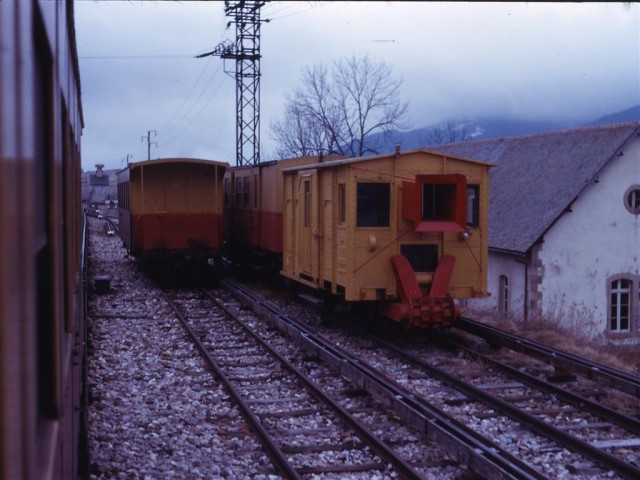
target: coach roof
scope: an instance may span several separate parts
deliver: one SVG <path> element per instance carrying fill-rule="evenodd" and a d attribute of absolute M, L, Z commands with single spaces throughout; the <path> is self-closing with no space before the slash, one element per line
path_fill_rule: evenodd
<path fill-rule="evenodd" d="M 153 159 L 145 161 L 136 162 L 130 163 L 127 167 L 116 173 L 119 173 L 127 169 L 131 169 L 148 166 L 158 165 L 171 163 L 196 164 L 200 164 L 224 167 L 229 167 L 229 163 L 214 160 L 191 158 L 161 158 L 157 159 Z"/>
<path fill-rule="evenodd" d="M 471 163 L 483 165 L 494 166 L 492 162 L 480 161 L 462 156 L 446 154 L 428 149 L 421 148 L 417 149 L 397 152 L 392 152 L 369 156 L 346 158 L 336 160 L 326 161 L 310 164 L 304 164 L 280 169 L 283 173 L 309 169 L 326 168 L 357 163 L 367 162 L 384 159 L 407 156 L 413 154 L 422 153 L 439 157 L 444 157 Z"/>

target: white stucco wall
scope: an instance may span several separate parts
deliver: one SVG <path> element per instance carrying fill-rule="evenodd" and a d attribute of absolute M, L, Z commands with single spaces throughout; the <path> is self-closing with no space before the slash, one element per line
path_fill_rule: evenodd
<path fill-rule="evenodd" d="M 640 139 L 636 139 L 624 149 L 624 154 L 611 160 L 600 176 L 598 182 L 588 187 L 572 206 L 572 212 L 565 213 L 545 235 L 539 253 L 543 277 L 540 288 L 542 315 L 550 320 L 561 319 L 564 325 L 590 338 L 608 336 L 607 314 L 608 304 L 607 283 L 611 276 L 622 273 L 640 276 L 640 216 L 631 214 L 624 206 L 624 194 L 631 185 L 640 185 Z M 627 334 L 626 338 L 640 335 L 640 325 L 631 323 L 632 335 Z M 640 300 L 634 297 L 635 309 L 640 308 Z"/>
<path fill-rule="evenodd" d="M 487 298 L 483 299 L 470 299 L 460 304 L 464 314 L 476 318 L 488 317 L 493 319 L 499 315 L 498 301 L 499 299 L 499 279 L 500 275 L 506 275 L 509 280 L 509 291 L 510 293 L 508 318 L 518 321 L 524 319 L 524 309 L 525 267 L 522 263 L 518 263 L 514 255 L 493 252 L 489 251 L 489 263 L 487 275 L 487 288 L 491 295 Z"/>

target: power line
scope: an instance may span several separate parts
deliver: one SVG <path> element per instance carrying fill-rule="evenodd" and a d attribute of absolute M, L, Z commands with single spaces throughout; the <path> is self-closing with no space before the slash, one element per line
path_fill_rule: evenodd
<path fill-rule="evenodd" d="M 166 144 L 170 144 L 182 135 L 192 124 L 200 115 L 209 104 L 216 94 L 224 82 L 223 78 L 214 90 L 209 97 L 206 102 L 202 105 L 200 109 L 188 122 L 181 131 L 180 131 L 173 137 L 169 140 L 163 143 Z"/>
<path fill-rule="evenodd" d="M 316 4 L 309 7 L 303 10 L 296 11 L 283 15 L 278 16 L 276 15 L 288 9 L 295 6 L 300 6 L 300 2 L 291 2 L 285 7 L 279 10 L 274 11 L 268 13 L 270 17 L 270 21 L 274 21 L 279 20 L 311 11 L 321 6 L 324 6 L 322 2 L 312 2 Z M 311 1 L 307 3 L 312 3 Z"/>
<path fill-rule="evenodd" d="M 159 129 L 160 133 L 165 135 L 177 127 L 189 114 L 198 103 L 213 81 L 218 75 L 221 69 L 219 65 L 207 83 L 202 89 L 197 97 L 177 121 L 172 124 L 171 123 L 178 113 L 187 102 L 204 73 L 204 69 L 181 104 L 171 117 L 161 129 Z M 170 124 L 169 128 L 166 127 Z"/>
<path fill-rule="evenodd" d="M 170 55 L 165 55 L 103 55 L 81 56 L 78 58 L 81 60 L 117 60 L 140 59 L 156 59 L 179 58 L 193 58 L 193 54 L 176 54 Z"/>

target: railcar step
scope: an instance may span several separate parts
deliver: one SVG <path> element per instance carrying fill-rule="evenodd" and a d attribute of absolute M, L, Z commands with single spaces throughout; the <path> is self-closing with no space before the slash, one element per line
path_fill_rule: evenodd
<path fill-rule="evenodd" d="M 323 303 L 322 299 L 319 298 L 309 294 L 299 294 L 298 297 L 308 303 L 312 305 L 319 305 Z"/>

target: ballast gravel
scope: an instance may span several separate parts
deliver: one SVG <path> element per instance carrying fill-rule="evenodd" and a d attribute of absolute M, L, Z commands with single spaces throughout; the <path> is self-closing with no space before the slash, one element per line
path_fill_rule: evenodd
<path fill-rule="evenodd" d="M 98 275 L 110 275 L 112 289 L 106 294 L 91 293 L 88 302 L 89 336 L 88 381 L 90 391 L 88 410 L 88 444 L 91 479 L 157 479 L 174 478 L 187 479 L 238 478 L 273 479 L 281 477 L 269 474 L 271 462 L 246 426 L 244 421 L 222 387 L 216 384 L 186 338 L 181 326 L 144 276 L 136 271 L 118 239 L 102 235 L 98 219 L 90 219 L 90 279 Z"/>

